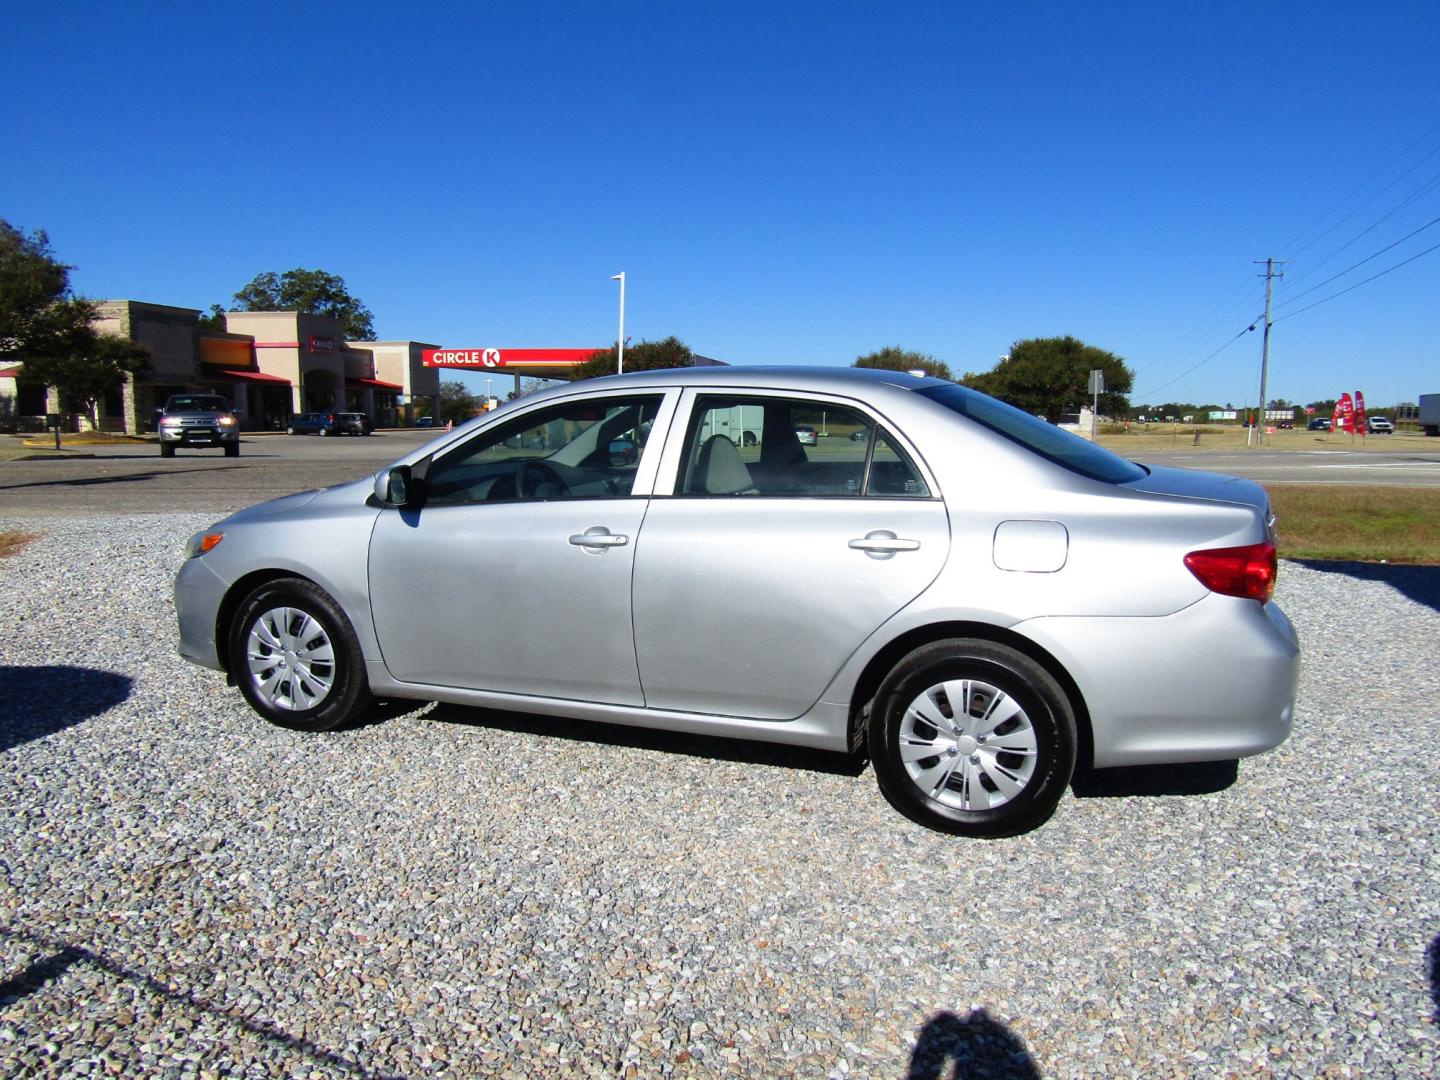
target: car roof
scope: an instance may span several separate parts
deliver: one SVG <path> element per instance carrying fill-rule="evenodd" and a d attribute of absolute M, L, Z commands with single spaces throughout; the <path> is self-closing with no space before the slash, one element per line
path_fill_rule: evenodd
<path fill-rule="evenodd" d="M 762 388 L 774 387 L 777 382 L 797 388 L 816 390 L 856 390 L 867 386 L 888 385 L 907 390 L 955 384 L 934 377 L 884 369 L 795 365 L 747 365 L 743 366 L 684 367 L 603 376 L 583 381 L 598 388 L 609 388 L 623 384 L 658 382 L 680 383 L 696 386 L 710 384 Z"/>

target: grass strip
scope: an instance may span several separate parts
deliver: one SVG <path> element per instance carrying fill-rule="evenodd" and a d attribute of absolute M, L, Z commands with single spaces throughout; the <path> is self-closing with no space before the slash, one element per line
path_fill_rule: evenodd
<path fill-rule="evenodd" d="M 1278 549 L 1282 558 L 1440 565 L 1440 488 L 1293 484 L 1265 484 L 1277 519 Z"/>

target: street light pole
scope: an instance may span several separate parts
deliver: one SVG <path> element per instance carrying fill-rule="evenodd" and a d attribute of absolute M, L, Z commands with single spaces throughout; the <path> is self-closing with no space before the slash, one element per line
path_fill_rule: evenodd
<path fill-rule="evenodd" d="M 619 305 L 619 332 L 617 340 L 617 373 L 623 373 L 623 358 L 625 338 L 624 331 L 625 297 L 625 271 L 613 276 L 610 280 L 616 280 L 620 282 Z"/>

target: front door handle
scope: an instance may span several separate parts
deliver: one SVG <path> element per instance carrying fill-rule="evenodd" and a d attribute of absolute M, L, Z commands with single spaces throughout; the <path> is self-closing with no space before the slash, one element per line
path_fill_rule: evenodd
<path fill-rule="evenodd" d="M 628 536 L 623 534 L 612 534 L 604 526 L 594 526 L 582 533 L 569 536 L 568 542 L 572 545 L 595 551 L 606 548 L 622 546 L 628 544 Z"/>
<path fill-rule="evenodd" d="M 921 546 L 919 540 L 898 538 L 895 533 L 887 530 L 878 530 L 868 533 L 864 538 L 852 539 L 847 543 L 849 548 L 863 551 L 875 558 L 889 558 L 897 552 L 918 550 Z"/>

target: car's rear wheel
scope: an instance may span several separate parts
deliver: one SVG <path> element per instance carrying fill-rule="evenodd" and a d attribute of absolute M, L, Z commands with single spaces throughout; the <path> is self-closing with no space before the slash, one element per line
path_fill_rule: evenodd
<path fill-rule="evenodd" d="M 322 437 L 325 437 L 329 435 L 328 429 L 321 427 L 317 434 Z"/>
<path fill-rule="evenodd" d="M 364 674 L 363 656 L 348 618 L 326 592 L 307 580 L 287 578 L 265 583 L 249 595 L 241 605 L 230 633 L 230 668 L 246 699 L 261 716 L 280 726 L 303 731 L 328 731 L 345 724 L 368 708 L 371 698 Z"/>
<path fill-rule="evenodd" d="M 975 837 L 1003 837 L 1028 831 L 1048 820 L 1070 781 L 1077 756 L 1074 712 L 1062 687 L 1041 665 L 1011 647 L 979 639 L 950 639 L 919 648 L 899 662 L 879 690 L 868 738 L 878 784 L 890 803 L 913 820 L 937 830 Z"/>

